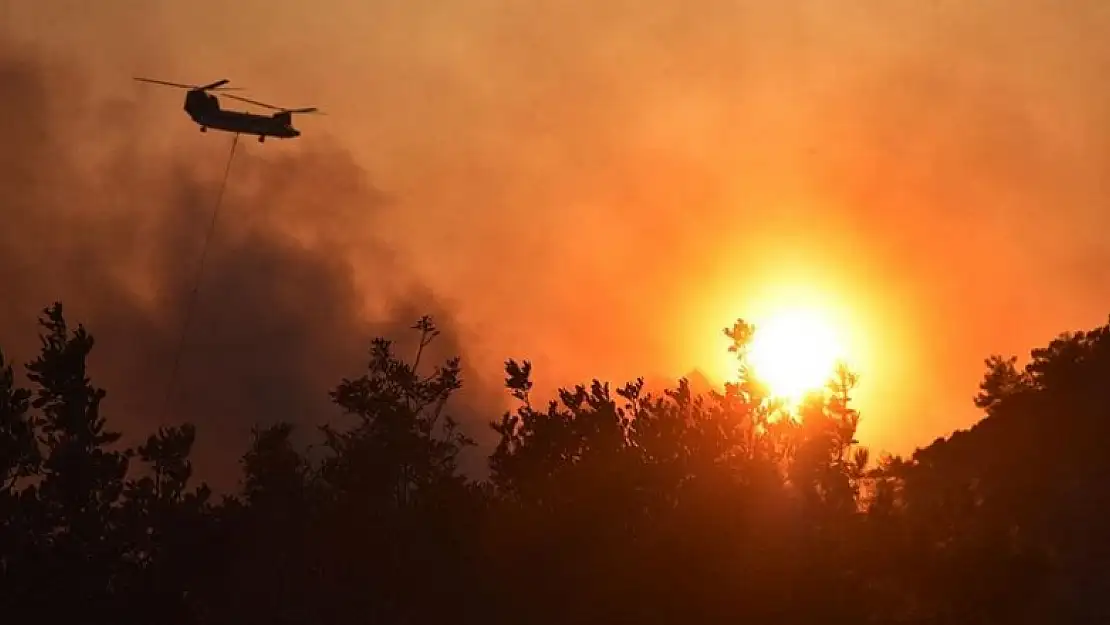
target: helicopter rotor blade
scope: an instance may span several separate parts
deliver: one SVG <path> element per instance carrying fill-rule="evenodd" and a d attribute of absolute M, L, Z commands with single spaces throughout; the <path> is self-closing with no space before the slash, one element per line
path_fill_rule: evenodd
<path fill-rule="evenodd" d="M 282 111 L 286 110 L 279 107 L 254 100 L 240 96 L 230 95 L 225 96 L 225 97 L 252 104 L 273 110 Z"/>
<path fill-rule="evenodd" d="M 255 105 L 279 112 L 299 114 L 306 113 L 312 113 L 323 114 L 315 107 L 311 107 L 292 109 L 280 107 L 265 103 L 241 96 L 231 95 L 225 95 L 224 97 Z"/>
<path fill-rule="evenodd" d="M 234 90 L 238 90 L 241 88 L 233 87 L 224 87 L 224 85 L 231 81 L 224 79 L 205 86 L 191 85 L 160 80 L 139 77 L 135 77 L 134 80 L 144 82 L 174 87 L 191 90 L 212 91 L 217 91 L 221 92 Z"/>
<path fill-rule="evenodd" d="M 135 77 L 134 80 L 144 82 L 187 89 L 195 89 L 195 86 L 178 83 L 147 78 Z"/>

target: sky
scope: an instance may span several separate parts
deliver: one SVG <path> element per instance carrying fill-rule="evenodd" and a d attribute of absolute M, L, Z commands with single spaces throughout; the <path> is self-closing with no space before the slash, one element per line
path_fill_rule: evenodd
<path fill-rule="evenodd" d="M 818 307 L 841 325 L 858 365 L 862 440 L 877 450 L 906 452 L 978 419 L 971 401 L 991 353 L 1023 355 L 1059 332 L 1104 324 L 1110 277 L 1106 173 L 1110 168 L 1110 90 L 1103 79 L 1110 64 L 1110 7 L 1101 1 L 955 0 L 690 1 L 326 0 L 162 3 L 0 0 L 0 287 L 0 344 L 17 359 L 31 354 L 36 311 L 60 298 L 100 339 L 93 370 L 128 429 L 190 419 L 200 425 L 200 450 L 223 468 L 242 450 L 251 423 L 283 418 L 313 423 L 333 418 L 325 392 L 342 377 L 358 375 L 370 336 L 400 337 L 420 314 L 432 313 L 445 329 L 440 353 L 463 356 L 469 386 L 457 409 L 479 439 L 504 405 L 500 367 L 507 357 L 532 359 L 541 387 L 603 379 L 673 379 L 699 369 L 711 377 L 724 371 L 723 329 L 739 317 L 757 320 L 792 302 Z M 175 397 L 167 409 L 163 388 L 230 142 L 228 135 L 198 132 L 181 110 L 182 92 L 133 82 L 134 75 L 198 84 L 228 77 L 250 97 L 282 106 L 320 106 L 328 115 L 297 118 L 301 139 L 238 145 Z"/>

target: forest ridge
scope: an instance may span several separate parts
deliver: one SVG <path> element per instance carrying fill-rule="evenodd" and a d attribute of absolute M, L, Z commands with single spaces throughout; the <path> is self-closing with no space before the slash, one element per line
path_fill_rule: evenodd
<path fill-rule="evenodd" d="M 243 455 L 240 491 L 221 498 L 191 479 L 190 451 L 198 432 L 189 424 L 159 429 L 135 449 L 119 449 L 121 437 L 100 407 L 105 394 L 85 368 L 95 339 L 54 304 L 40 318 L 41 354 L 26 366 L 26 382 L 0 354 L 0 601 L 10 621 L 99 624 L 407 623 L 786 623 L 1095 623 L 1110 617 L 1110 533 L 1104 525 L 1110 462 L 1102 448 L 1110 430 L 1110 326 L 1059 336 L 1020 366 L 1016 358 L 990 357 L 976 404 L 985 414 L 979 423 L 903 458 L 872 458 L 854 439 L 860 416 L 852 407 L 853 374 L 841 369 L 824 394 L 813 394 L 789 416 L 746 371 L 744 353 L 754 330 L 741 320 L 730 331 L 740 377 L 720 391 L 697 396 L 684 381 L 659 395 L 645 391 L 642 379 L 617 388 L 598 381 L 559 391 L 556 402 L 534 402 L 529 361 L 506 361 L 505 385 L 518 407 L 490 421 L 499 441 L 488 457 L 489 477 L 478 481 L 459 471 L 458 455 L 473 442 L 451 417 L 451 398 L 462 386 L 459 359 L 426 363 L 425 351 L 439 332 L 427 316 L 413 325 L 421 346 L 410 362 L 397 354 L 389 337 L 373 340 L 367 369 L 337 383 L 330 397 L 344 417 L 322 428 L 311 450 L 296 445 L 290 423 L 258 428 Z"/>

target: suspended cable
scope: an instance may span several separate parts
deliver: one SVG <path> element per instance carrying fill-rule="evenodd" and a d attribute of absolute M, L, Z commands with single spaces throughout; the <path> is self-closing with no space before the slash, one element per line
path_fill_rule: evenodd
<path fill-rule="evenodd" d="M 232 163 L 240 135 L 237 132 L 234 136 L 222 180 L 203 244 L 195 278 L 178 342 L 168 383 L 164 408 L 168 411 L 175 385 L 186 340 L 201 286 L 208 250 L 220 213 Z"/>

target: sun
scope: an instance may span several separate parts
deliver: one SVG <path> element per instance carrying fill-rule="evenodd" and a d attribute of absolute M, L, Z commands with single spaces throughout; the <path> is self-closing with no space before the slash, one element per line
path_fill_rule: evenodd
<path fill-rule="evenodd" d="M 847 359 L 843 338 L 828 317 L 813 309 L 779 310 L 761 322 L 755 322 L 755 332 L 748 350 L 748 362 L 754 377 L 766 384 L 773 396 L 792 402 L 800 401 L 807 393 L 822 389 L 834 374 L 838 363 Z"/>
<path fill-rule="evenodd" d="M 741 355 L 746 374 L 759 383 L 772 399 L 781 400 L 783 408 L 794 411 L 810 392 L 824 392 L 843 366 L 851 373 L 853 388 L 857 384 L 857 376 L 870 383 L 853 389 L 853 398 L 870 396 L 877 355 L 876 348 L 887 346 L 874 335 L 887 327 L 876 314 L 874 298 L 859 284 L 834 273 L 828 275 L 818 267 L 803 266 L 795 262 L 779 262 L 753 277 L 751 284 L 738 289 L 731 278 L 723 279 L 721 285 L 706 290 L 708 296 L 685 319 L 703 319 L 727 331 L 718 333 L 715 340 L 703 339 L 691 353 L 703 366 L 710 383 L 720 385 L 737 382 L 742 372 L 728 332 L 738 320 L 748 324 L 753 331 Z"/>

